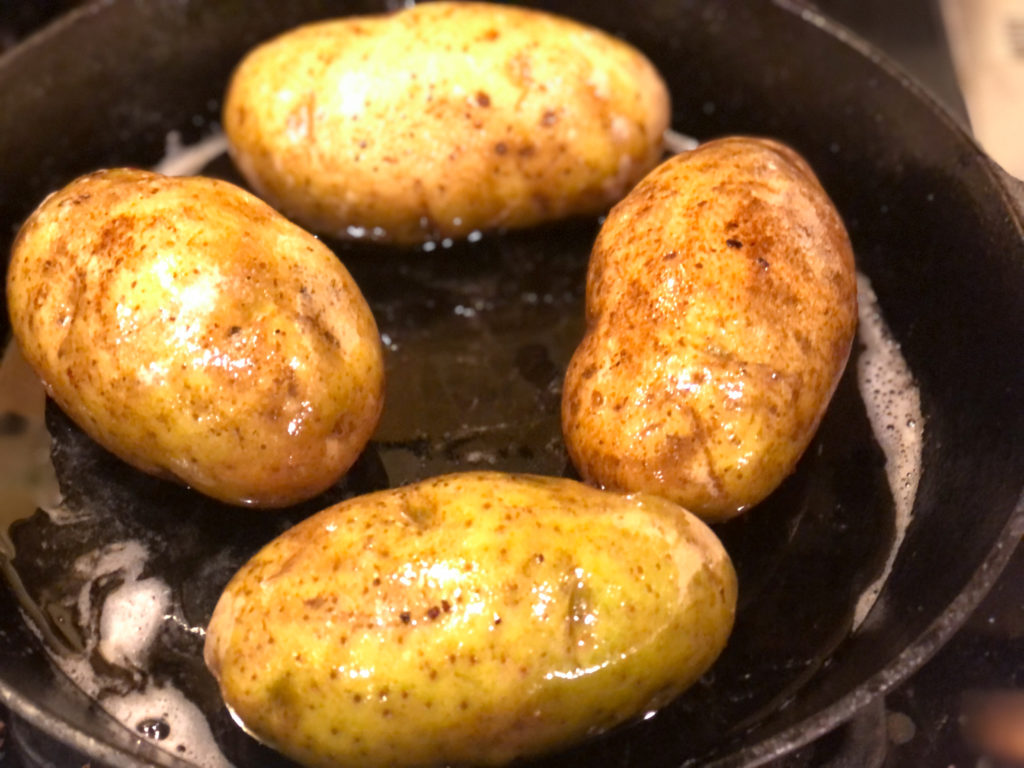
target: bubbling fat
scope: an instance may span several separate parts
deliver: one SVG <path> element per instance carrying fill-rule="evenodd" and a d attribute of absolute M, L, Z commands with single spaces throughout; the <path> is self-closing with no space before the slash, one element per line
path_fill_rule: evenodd
<path fill-rule="evenodd" d="M 149 737 L 163 749 L 204 768 L 230 768 L 231 764 L 219 749 L 204 715 L 182 692 L 170 686 L 157 684 L 144 674 L 150 649 L 164 623 L 172 619 L 172 599 L 170 586 L 158 577 L 141 578 L 149 555 L 146 545 L 136 540 L 113 542 L 78 558 L 72 567 L 76 577 L 83 581 L 78 598 L 78 609 L 86 644 L 83 652 L 75 654 L 51 653 L 52 660 L 83 692 L 98 702 L 105 711 L 133 732 Z M 145 681 L 138 691 L 118 692 L 90 661 L 97 652 L 108 664 Z M 119 581 L 119 586 L 107 594 L 99 605 L 93 605 L 94 586 L 112 579 Z"/>
<path fill-rule="evenodd" d="M 882 571 L 862 593 L 855 607 L 853 629 L 859 627 L 876 601 L 890 572 L 911 520 L 922 469 L 922 454 L 924 421 L 921 410 L 919 390 L 897 343 L 885 322 L 875 293 L 868 278 L 857 273 L 859 319 L 858 338 L 862 348 L 857 363 L 858 386 L 874 436 L 886 459 L 885 469 L 894 504 L 894 539 Z"/>

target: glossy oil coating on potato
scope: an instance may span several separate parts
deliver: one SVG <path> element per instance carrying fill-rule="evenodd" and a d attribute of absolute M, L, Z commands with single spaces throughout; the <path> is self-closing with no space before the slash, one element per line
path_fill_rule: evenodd
<path fill-rule="evenodd" d="M 570 363 L 565 380 L 562 414 L 564 436 L 573 462 L 585 478 L 606 488 L 663 494 L 712 522 L 729 518 L 763 499 L 790 473 L 815 432 L 848 357 L 856 324 L 856 285 L 852 250 L 841 219 L 806 162 L 789 148 L 770 140 L 739 137 L 713 141 L 661 164 L 609 213 L 593 249 L 587 280 L 587 332 Z"/>
<path fill-rule="evenodd" d="M 731 629 L 736 598 L 735 572 L 720 542 L 702 522 L 679 507 L 657 497 L 612 495 L 571 480 L 495 473 L 449 475 L 343 502 L 307 519 L 269 544 L 236 574 L 223 593 L 207 629 L 205 656 L 228 705 L 254 734 L 305 765 L 418 766 L 496 764 L 572 742 L 658 706 L 695 681 L 720 653 Z"/>
<path fill-rule="evenodd" d="M 210 496 L 235 504 L 280 506 L 311 497 L 336 481 L 356 459 L 373 432 L 383 403 L 383 366 L 380 339 L 370 310 L 347 270 L 325 246 L 252 195 L 226 182 L 200 178 L 173 178 L 138 170 L 116 169 L 84 176 L 47 198 L 26 223 L 15 241 L 7 281 L 7 297 L 16 339 L 53 398 L 93 438 L 126 461 L 147 472 L 179 480 Z"/>
<path fill-rule="evenodd" d="M 431 2 L 390 14 L 352 17 L 300 27 L 256 48 L 240 63 L 227 92 L 222 118 L 234 161 L 253 187 L 288 215 L 313 230 L 339 237 L 365 237 L 407 244 L 448 237 L 462 237 L 477 230 L 526 226 L 570 215 L 603 212 L 657 163 L 669 113 L 668 91 L 653 65 L 637 50 L 599 30 L 536 10 L 473 2 Z"/>

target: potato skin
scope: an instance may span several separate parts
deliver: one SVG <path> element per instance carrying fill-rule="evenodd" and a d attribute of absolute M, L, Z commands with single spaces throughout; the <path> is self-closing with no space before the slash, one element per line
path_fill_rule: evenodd
<path fill-rule="evenodd" d="M 172 178 L 140 170 L 111 169 L 81 177 L 46 199 L 25 223 L 14 244 L 7 280 L 7 298 L 16 340 L 55 401 L 94 439 L 129 463 L 149 473 L 177 479 L 210 496 L 237 505 L 281 506 L 314 496 L 337 480 L 355 460 L 374 430 L 383 402 L 383 361 L 379 336 L 371 312 L 348 272 L 325 246 L 250 194 L 226 182 L 200 178 Z"/>
<path fill-rule="evenodd" d="M 842 221 L 807 163 L 793 150 L 769 139 L 733 137 L 714 141 L 662 163 L 611 211 L 593 247 L 587 280 L 587 331 L 566 372 L 562 409 L 563 432 L 571 459 L 584 478 L 605 488 L 662 494 L 711 522 L 728 519 L 762 500 L 790 473 L 813 436 L 848 358 L 857 321 L 854 256 Z"/>
<path fill-rule="evenodd" d="M 722 650 L 732 626 L 737 587 L 731 562 L 715 535 L 692 514 L 660 498 L 612 494 L 566 479 L 482 472 L 449 475 L 345 501 L 303 521 L 266 546 L 227 585 L 207 629 L 205 656 L 227 703 L 254 734 L 305 765 L 415 766 L 497 764 L 583 738 L 663 703 L 697 679 Z"/>
<path fill-rule="evenodd" d="M 236 69 L 225 99 L 223 122 L 235 163 L 252 186 L 290 217 L 313 230 L 341 238 L 358 237 L 408 244 L 449 237 L 460 238 L 476 230 L 522 227 L 571 215 L 603 212 L 657 163 L 669 117 L 669 92 L 655 68 L 639 51 L 599 30 L 540 11 L 485 3 L 431 2 L 386 15 L 352 17 L 303 26 L 255 48 Z"/>

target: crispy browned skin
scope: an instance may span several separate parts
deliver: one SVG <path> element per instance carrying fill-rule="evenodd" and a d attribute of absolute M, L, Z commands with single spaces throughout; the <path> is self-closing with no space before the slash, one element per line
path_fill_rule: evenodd
<path fill-rule="evenodd" d="M 338 237 L 361 237 L 403 243 L 464 236 L 476 230 L 526 226 L 570 215 L 603 212 L 658 162 L 669 115 L 669 92 L 654 66 L 638 50 L 599 30 L 540 11 L 488 3 L 431 2 L 390 14 L 351 17 L 304 26 L 257 47 L 239 64 L 226 96 L 222 119 L 235 162 L 253 187 L 303 226 Z"/>
<path fill-rule="evenodd" d="M 604 487 L 662 494 L 711 521 L 727 519 L 763 499 L 791 472 L 816 429 L 847 360 L 856 325 L 856 287 L 853 254 L 842 221 L 806 162 L 794 151 L 772 140 L 738 137 L 709 142 L 692 152 L 674 157 L 652 172 L 610 213 L 593 248 L 587 282 L 587 332 L 568 368 L 563 397 L 563 429 L 572 460 L 585 478 Z"/>
<path fill-rule="evenodd" d="M 568 479 L 478 472 L 448 475 L 342 502 L 303 521 L 264 547 L 230 580 L 206 629 L 205 657 L 229 706 L 253 733 L 305 765 L 387 767 L 492 765 L 562 746 L 660 705 L 696 680 L 716 659 L 731 631 L 738 590 L 729 556 L 711 530 L 693 515 L 661 498 L 606 493 Z"/>
<path fill-rule="evenodd" d="M 206 494 L 236 504 L 279 506 L 316 495 L 343 474 L 363 449 L 377 423 L 383 399 L 383 363 L 379 336 L 368 306 L 348 272 L 325 246 L 250 194 L 226 182 L 199 178 L 172 178 L 137 170 L 117 169 L 86 175 L 49 197 L 24 225 L 14 246 L 6 285 L 13 330 L 25 355 L 59 405 L 98 442 L 141 470 L 178 479 Z"/>

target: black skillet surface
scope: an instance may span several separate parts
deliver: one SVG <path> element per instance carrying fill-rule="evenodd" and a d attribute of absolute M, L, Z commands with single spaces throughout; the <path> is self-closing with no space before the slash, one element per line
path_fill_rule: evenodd
<path fill-rule="evenodd" d="M 1020 219 L 1003 180 L 973 143 L 928 99 L 840 31 L 781 4 L 739 8 L 707 2 L 647 2 L 621 16 L 618 3 L 550 5 L 631 39 L 659 64 L 673 91 L 676 127 L 702 138 L 733 132 L 769 133 L 792 143 L 811 160 L 847 221 L 862 271 L 869 275 L 920 386 L 925 417 L 925 467 L 911 528 L 878 606 L 858 633 L 848 636 L 852 604 L 884 560 L 891 542 L 892 503 L 851 370 L 844 380 L 819 434 L 795 475 L 762 508 L 720 530 L 741 575 L 741 612 L 729 650 L 701 684 L 654 718 L 619 730 L 543 764 L 677 765 L 688 762 L 752 763 L 816 736 L 907 675 L 949 636 L 997 574 L 1020 516 L 1018 503 L 1024 458 L 1021 448 L 1024 255 Z M 559 376 L 581 330 L 582 273 L 596 223 L 584 221 L 422 253 L 402 254 L 336 244 L 370 300 L 389 345 L 390 388 L 384 425 L 370 450 L 333 497 L 452 469 L 482 466 L 560 474 L 569 472 L 557 433 Z M 94 167 L 121 164 L 151 165 L 160 157 L 169 128 L 196 139 L 214 119 L 229 68 L 251 43 L 304 18 L 367 9 L 367 4 L 312 2 L 282 4 L 154 1 L 94 3 L 0 62 L 0 235 L 4 252 L 16 225 L 47 191 Z M 68 506 L 94 512 L 73 525 L 56 526 L 42 514 L 15 526 L 16 568 L 40 602 L 65 608 L 77 586 L 57 567 L 107 540 L 139 539 L 152 553 L 146 569 L 172 583 L 176 618 L 144 671 L 103 670 L 112 689 L 170 680 L 206 707 L 223 751 L 241 765 L 274 762 L 226 718 L 199 660 L 196 634 L 233 567 L 265 539 L 325 500 L 279 515 L 229 510 L 133 472 L 105 455 L 52 407 L 46 416 L 55 440 L 54 461 Z M 0 590 L 0 697 L 23 716 L 110 763 L 175 763 L 96 711 L 51 669 L 7 591 Z M 233 177 L 223 161 L 209 172 Z"/>

